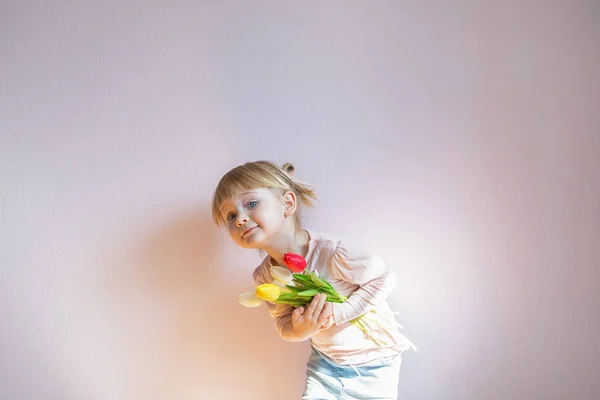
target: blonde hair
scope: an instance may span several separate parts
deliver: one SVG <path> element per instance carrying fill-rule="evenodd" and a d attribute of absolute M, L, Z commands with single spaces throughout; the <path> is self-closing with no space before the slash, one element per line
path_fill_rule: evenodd
<path fill-rule="evenodd" d="M 275 189 L 280 191 L 282 194 L 288 191 L 292 191 L 296 196 L 299 208 L 306 206 L 312 207 L 312 199 L 316 200 L 317 198 L 312 189 L 306 184 L 295 180 L 291 177 L 295 170 L 294 166 L 289 163 L 284 164 L 281 168 L 269 161 L 257 161 L 253 162 L 249 162 L 234 168 L 228 172 L 222 177 L 215 190 L 212 203 L 212 214 L 214 222 L 220 227 L 225 222 L 220 212 L 220 208 L 224 201 L 232 198 L 239 192 L 259 188 Z M 295 221 L 299 224 L 299 217 Z"/>

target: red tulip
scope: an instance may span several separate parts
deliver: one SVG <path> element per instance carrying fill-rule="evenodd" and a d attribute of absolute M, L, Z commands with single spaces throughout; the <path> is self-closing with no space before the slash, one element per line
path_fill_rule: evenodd
<path fill-rule="evenodd" d="M 283 260 L 285 264 L 292 272 L 297 273 L 301 273 L 306 267 L 306 260 L 300 255 L 292 253 L 287 253 L 283 255 Z"/>

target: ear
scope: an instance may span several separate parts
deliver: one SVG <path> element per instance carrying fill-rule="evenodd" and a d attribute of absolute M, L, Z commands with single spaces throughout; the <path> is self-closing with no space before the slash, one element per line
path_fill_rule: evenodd
<path fill-rule="evenodd" d="M 287 192 L 283 194 L 284 214 L 287 217 L 291 216 L 296 212 L 297 208 L 297 199 L 295 193 L 291 191 L 287 191 Z"/>

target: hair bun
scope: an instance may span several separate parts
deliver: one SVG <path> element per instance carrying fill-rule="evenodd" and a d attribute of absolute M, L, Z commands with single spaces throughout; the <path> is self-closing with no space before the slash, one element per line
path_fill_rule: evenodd
<path fill-rule="evenodd" d="M 293 174 L 295 171 L 295 167 L 290 163 L 285 163 L 282 167 L 282 169 L 288 173 L 289 175 L 293 175 Z"/>

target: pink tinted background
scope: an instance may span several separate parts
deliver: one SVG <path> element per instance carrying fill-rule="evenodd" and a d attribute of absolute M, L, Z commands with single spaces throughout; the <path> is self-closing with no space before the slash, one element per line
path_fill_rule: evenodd
<path fill-rule="evenodd" d="M 212 191 L 221 175 L 235 165 L 257 158 L 296 163 L 298 178 L 315 184 L 321 202 L 305 215 L 308 227 L 357 240 L 383 257 L 400 277 L 390 301 L 420 352 L 406 354 L 400 381 L 401 399 L 600 399 L 598 372 L 600 324 L 600 75 L 600 4 L 595 1 L 298 2 L 112 2 L 4 2 L 0 7 L 0 385 L 1 399 L 298 399 L 309 346 L 279 340 L 264 308 L 244 309 L 237 304 L 237 294 L 252 287 L 250 275 L 261 255 L 237 248 L 211 222 L 209 206 Z"/>

